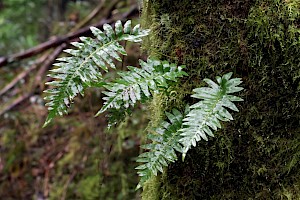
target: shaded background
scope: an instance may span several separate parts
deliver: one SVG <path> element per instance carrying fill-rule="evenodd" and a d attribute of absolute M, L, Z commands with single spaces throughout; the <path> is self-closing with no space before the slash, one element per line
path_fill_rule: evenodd
<path fill-rule="evenodd" d="M 94 119 L 94 115 L 102 105 L 101 98 L 101 91 L 93 89 L 88 90 L 83 97 L 76 98 L 68 116 L 58 118 L 46 128 L 42 128 L 47 112 L 42 92 L 45 88 L 44 84 L 47 80 L 47 72 L 51 67 L 56 57 L 67 56 L 61 53 L 64 48 L 68 48 L 70 40 L 66 40 L 56 45 L 43 48 L 40 44 L 44 42 L 52 43 L 67 35 L 71 35 L 94 24 L 99 24 L 100 22 L 132 19 L 134 23 L 139 23 L 137 19 L 139 15 L 137 0 L 81 0 L 1 0 L 0 5 L 0 199 L 10 200 L 35 199 L 41 200 L 46 199 L 139 199 L 139 192 L 134 191 L 138 178 L 134 169 L 136 165 L 135 160 L 139 153 L 139 146 L 143 131 L 146 127 L 148 117 L 142 112 L 145 107 L 139 106 L 135 109 L 130 118 L 126 116 L 124 121 L 117 126 L 107 129 L 107 120 L 104 115 Z M 127 65 L 136 65 L 139 58 L 143 57 L 137 45 L 126 43 L 126 49 L 129 55 L 124 58 L 124 63 L 118 65 L 118 70 Z M 24 51 L 37 45 L 37 49 L 24 56 Z M 111 71 L 105 75 L 110 78 L 115 76 L 115 72 Z M 78 35 L 89 35 L 88 31 Z"/>

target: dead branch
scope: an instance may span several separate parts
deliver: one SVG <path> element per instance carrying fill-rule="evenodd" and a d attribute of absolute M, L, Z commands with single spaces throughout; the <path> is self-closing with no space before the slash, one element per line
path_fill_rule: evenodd
<path fill-rule="evenodd" d="M 44 63 L 40 68 L 36 75 L 33 87 L 32 86 L 33 91 L 38 85 L 41 89 L 42 88 L 44 87 L 42 86 L 44 83 L 43 81 L 42 83 L 43 77 L 48 70 L 51 66 L 55 60 L 60 54 L 67 46 L 65 43 L 62 44 L 56 48 L 53 52 Z"/>
<path fill-rule="evenodd" d="M 18 105 L 32 96 L 33 93 L 28 93 L 20 96 L 16 99 L 9 105 L 4 108 L 4 109 L 0 111 L 0 116 L 7 112 L 8 111 L 12 109 L 16 106 Z"/>
<path fill-rule="evenodd" d="M 17 76 L 1 90 L 0 91 L 0 96 L 1 96 L 7 92 L 16 85 L 19 81 L 23 79 L 39 66 L 37 65 L 39 65 L 47 60 L 49 61 L 54 60 L 51 58 L 47 59 L 51 52 L 47 52 L 41 57 L 31 66 L 26 70 L 17 75 Z M 104 1 L 100 1 L 102 2 L 84 19 L 71 30 L 70 33 L 78 31 L 78 30 L 84 26 L 96 16 L 102 10 L 103 6 L 108 0 Z M 37 74 L 36 82 L 40 83 L 40 88 L 43 88 L 41 83 L 42 79 L 42 74 L 46 73 L 45 72 L 44 70 L 48 69 L 50 65 L 51 64 L 45 63 L 42 68 L 41 68 Z M 112 9 L 113 9 L 118 1 L 119 0 L 116 0 L 111 3 L 109 7 L 107 7 L 102 13 L 103 18 L 107 18 Z M 52 56 L 56 55 L 55 51 L 63 51 L 59 49 L 63 46 L 61 46 L 56 49 L 55 49 L 53 54 L 52 55 Z M 63 45 L 64 49 L 66 45 Z M 1 57 L 0 59 L 0 64 L 1 62 Z"/>
<path fill-rule="evenodd" d="M 107 0 L 105 1 L 101 1 L 101 2 L 89 15 L 77 24 L 76 24 L 74 28 L 72 28 L 70 32 L 73 32 L 86 25 L 102 10 L 103 6 L 106 2 Z"/>
<path fill-rule="evenodd" d="M 0 92 L 0 96 L 1 96 L 7 92 L 16 85 L 19 81 L 23 79 L 28 75 L 31 73 L 29 72 L 31 72 L 37 68 L 39 64 L 43 63 L 47 58 L 49 54 L 46 54 L 44 55 L 40 58 L 39 58 L 37 62 L 36 62 L 26 70 L 17 75 L 14 79 L 3 88 Z"/>
<path fill-rule="evenodd" d="M 37 46 L 16 54 L 9 56 L 4 57 L 0 57 L 0 67 L 2 67 L 9 63 L 10 63 L 27 58 L 28 58 L 41 53 L 50 48 L 52 48 L 60 45 L 63 43 L 67 43 L 81 36 L 91 36 L 91 32 L 89 28 L 90 26 L 80 29 L 74 33 L 70 33 L 64 36 L 58 37 L 56 37 Z M 138 9 L 136 5 L 133 5 L 128 12 L 124 13 L 121 17 L 121 19 L 127 19 L 137 14 L 138 14 Z M 101 28 L 105 23 L 109 24 L 113 22 L 112 18 L 108 19 L 104 19 L 99 22 L 91 26 L 94 26 L 98 28 Z"/>
<path fill-rule="evenodd" d="M 61 38 L 55 39 L 41 44 L 22 53 L 15 57 L 11 62 L 29 57 L 40 53 L 48 49 L 53 47 L 58 46 L 50 56 L 46 55 L 47 59 L 43 65 L 38 72 L 34 82 L 32 86 L 31 92 L 26 94 L 22 95 L 16 99 L 9 105 L 4 108 L 5 109 L 0 110 L 0 116 L 9 111 L 32 96 L 34 94 L 34 90 L 40 85 L 43 75 L 66 46 L 66 43 L 62 41 L 69 41 L 74 40 L 83 35 L 89 36 L 91 33 L 89 27 L 86 27 L 79 30 L 74 33 L 70 33 L 65 36 Z M 129 11 L 121 15 L 121 19 L 126 19 L 135 15 L 138 13 L 137 6 L 132 6 Z M 112 18 L 108 19 L 105 19 L 94 25 L 99 28 L 101 27 L 106 23 L 110 23 L 115 20 Z M 2 94 L 6 92 L 8 87 L 12 87 L 22 78 L 16 79 L 16 80 L 0 91 Z M 6 61 L 1 63 L 2 58 L 0 56 L 0 67 L 1 67 L 8 63 L 8 58 L 7 56 Z M 31 71 L 27 71 L 20 75 L 25 76 Z M 42 89 L 42 86 L 39 87 Z"/>
<path fill-rule="evenodd" d="M 66 46 L 65 42 L 64 44 L 63 44 L 55 49 L 55 50 L 51 55 L 47 57 L 47 61 L 46 59 L 45 62 L 38 72 L 38 76 L 36 76 L 34 81 L 32 87 L 31 91 L 26 94 L 22 95 L 16 99 L 10 104 L 1 110 L 0 111 L 0 116 L 9 111 L 15 107 L 31 97 L 34 93 L 34 91 L 39 85 L 41 81 L 43 75 L 59 55 Z"/>

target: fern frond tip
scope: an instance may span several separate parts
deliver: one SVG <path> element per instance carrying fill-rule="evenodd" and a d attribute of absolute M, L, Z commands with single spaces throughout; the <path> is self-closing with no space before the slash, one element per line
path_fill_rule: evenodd
<path fill-rule="evenodd" d="M 237 87 L 243 82 L 238 78 L 234 78 L 230 79 L 233 73 L 227 73 L 221 77 L 217 76 L 217 83 L 209 79 L 203 79 L 210 87 L 205 87 L 197 88 L 193 90 L 194 94 L 190 96 L 201 100 L 190 107 L 191 110 L 186 116 L 183 120 L 183 128 L 179 130 L 181 133 L 181 137 L 180 141 L 183 146 L 183 150 L 182 159 L 184 159 L 189 149 L 194 146 L 195 147 L 197 142 L 203 139 L 203 140 L 207 141 L 209 136 L 213 137 L 214 136 L 212 131 L 216 131 L 222 127 L 220 121 L 228 121 L 233 120 L 233 116 L 230 114 L 226 108 L 228 108 L 234 111 L 239 111 L 237 107 L 233 102 L 243 100 L 240 98 L 229 94 L 243 90 L 243 87 Z"/>

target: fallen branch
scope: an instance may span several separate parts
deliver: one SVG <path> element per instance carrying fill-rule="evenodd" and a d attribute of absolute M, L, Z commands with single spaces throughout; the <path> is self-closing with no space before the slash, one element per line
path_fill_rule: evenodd
<path fill-rule="evenodd" d="M 7 92 L 16 85 L 19 81 L 23 79 L 28 75 L 34 70 L 38 67 L 38 65 L 44 62 L 47 58 L 49 54 L 46 54 L 44 55 L 40 58 L 39 58 L 37 62 L 36 62 L 31 66 L 27 69 L 19 74 L 9 83 L 0 91 L 0 96 L 1 96 Z"/>
<path fill-rule="evenodd" d="M 91 32 L 89 28 L 90 26 L 80 29 L 74 33 L 70 33 L 64 36 L 58 37 L 56 37 L 37 46 L 29 49 L 23 52 L 4 57 L 0 57 L 0 67 L 2 67 L 9 63 L 10 63 L 30 57 L 41 53 L 50 48 L 52 48 L 61 45 L 62 43 L 66 43 L 75 39 L 81 36 L 91 36 Z M 137 14 L 138 14 L 138 9 L 136 5 L 133 5 L 128 12 L 124 13 L 121 17 L 122 19 L 126 19 Z M 110 19 L 104 19 L 99 22 L 91 26 L 94 26 L 98 28 L 100 28 L 106 23 L 110 24 L 114 21 L 111 17 Z"/>
<path fill-rule="evenodd" d="M 0 116 L 9 111 L 32 96 L 33 95 L 36 88 L 40 85 L 42 78 L 41 78 L 43 74 L 44 74 L 61 52 L 66 46 L 66 42 L 60 42 L 64 40 L 68 41 L 77 39 L 80 36 L 86 35 L 90 35 L 91 33 L 89 27 L 85 27 L 74 33 L 69 34 L 62 39 L 56 40 L 54 41 L 52 40 L 37 46 L 24 52 L 23 54 L 20 53 L 21 56 L 17 57 L 19 60 L 25 58 L 35 55 L 42 52 L 43 51 L 48 50 L 46 49 L 60 45 L 62 46 L 57 47 L 51 55 L 47 57 L 47 59 L 44 64 L 40 69 L 32 86 L 31 92 L 30 92 L 26 94 L 22 95 L 16 99 L 9 105 L 4 108 L 5 109 L 0 110 Z M 121 15 L 121 19 L 126 19 L 137 14 L 138 14 L 137 6 L 132 6 L 129 11 Z M 115 19 L 111 18 L 109 19 L 105 19 L 93 26 L 101 27 L 106 23 L 110 23 L 114 21 L 114 20 Z M 1 57 L 0 60 L 0 68 L 2 63 L 1 62 Z M 42 89 L 42 86 L 39 87 Z M 27 71 L 25 74 L 28 73 Z M 12 84 L 11 83 L 10 88 Z"/>
<path fill-rule="evenodd" d="M 38 72 L 38 76 L 36 76 L 32 86 L 31 91 L 26 94 L 22 95 L 16 99 L 10 104 L 2 109 L 0 112 L 0 116 L 9 111 L 15 107 L 31 97 L 34 93 L 35 89 L 38 87 L 41 82 L 42 77 L 43 75 L 52 64 L 62 51 L 66 46 L 66 44 L 65 43 L 58 47 L 57 47 L 53 53 L 47 57 L 47 59 L 43 65 Z"/>
<path fill-rule="evenodd" d="M 7 112 L 8 111 L 12 109 L 16 106 L 18 105 L 32 96 L 33 93 L 31 92 L 20 96 L 16 99 L 9 105 L 4 108 L 4 109 L 0 111 L 0 116 Z"/>
<path fill-rule="evenodd" d="M 107 1 L 107 0 L 105 1 L 101 1 L 101 2 L 90 14 L 77 24 L 76 24 L 74 28 L 72 28 L 70 32 L 72 32 L 76 31 L 82 27 L 86 25 L 98 14 L 99 14 L 99 13 L 103 7 L 103 6 Z"/>
<path fill-rule="evenodd" d="M 37 68 L 38 64 L 38 63 L 31 65 L 27 70 L 26 70 L 17 75 L 14 79 L 3 88 L 0 92 L 0 96 L 1 96 L 7 92 L 16 85 L 19 81 L 23 79 L 28 75 L 31 73 L 29 72 L 31 72 Z"/>
<path fill-rule="evenodd" d="M 34 85 L 32 88 L 34 89 L 38 86 L 43 90 L 44 81 L 43 83 L 42 79 L 43 81 L 43 77 L 50 67 L 51 67 L 55 60 L 60 54 L 67 46 L 64 42 L 63 44 L 56 48 L 53 52 L 47 59 L 43 65 L 42 65 L 37 73 L 35 78 Z"/>
<path fill-rule="evenodd" d="M 23 79 L 39 66 L 37 65 L 39 65 L 47 60 L 52 60 L 51 58 L 47 59 L 51 52 L 48 52 L 45 54 L 40 58 L 31 66 L 26 70 L 17 75 L 17 76 L 1 90 L 0 91 L 0 96 L 1 96 L 7 92 L 16 85 L 19 81 Z M 72 33 L 77 31 L 84 26 L 96 16 L 102 10 L 103 6 L 108 0 L 104 1 L 101 1 L 101 2 L 89 15 L 73 28 L 70 32 Z M 115 0 L 115 1 L 111 3 L 109 7 L 108 7 L 103 11 L 102 15 L 104 18 L 108 18 L 109 12 L 113 11 L 112 10 L 115 6 L 119 0 Z M 48 69 L 49 64 L 47 63 L 42 67 L 37 74 L 38 78 L 37 76 L 36 82 L 40 82 L 40 88 L 43 88 L 41 83 L 42 79 L 42 74 L 44 74 L 45 73 L 43 69 Z M 52 56 L 56 54 L 55 51 L 61 51 L 61 45 L 59 48 L 54 50 L 54 52 Z M 64 49 L 65 47 L 67 45 L 64 45 Z M 1 62 L 1 57 L 0 59 L 0 64 Z"/>

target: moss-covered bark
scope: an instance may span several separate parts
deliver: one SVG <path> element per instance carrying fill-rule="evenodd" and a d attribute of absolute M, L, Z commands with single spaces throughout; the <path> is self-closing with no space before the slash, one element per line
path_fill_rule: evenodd
<path fill-rule="evenodd" d="M 224 124 L 224 128 L 218 132 L 216 137 L 207 142 L 200 142 L 197 148 L 190 150 L 184 163 L 180 162 L 170 165 L 164 174 L 149 181 L 144 187 L 143 200 L 210 199 L 300 199 L 300 88 L 300 0 L 161 0 L 145 0 L 143 13 L 144 25 L 152 29 L 152 33 L 146 46 L 150 55 L 187 65 L 190 76 L 169 91 L 168 95 L 156 96 L 152 103 L 152 124 L 156 123 L 158 118 L 163 116 L 164 111 L 169 110 L 173 107 L 182 108 L 185 103 L 193 103 L 189 97 L 193 88 L 201 86 L 203 77 L 213 78 L 217 75 L 221 75 L 229 71 L 233 71 L 235 77 L 242 77 L 244 82 L 242 97 L 245 101 L 239 104 L 240 112 L 234 115 L 235 121 Z"/>

